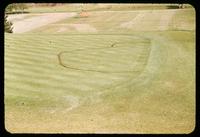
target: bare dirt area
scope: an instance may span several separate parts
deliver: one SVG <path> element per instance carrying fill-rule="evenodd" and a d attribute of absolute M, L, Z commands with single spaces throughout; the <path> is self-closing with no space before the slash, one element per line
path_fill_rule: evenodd
<path fill-rule="evenodd" d="M 45 25 L 59 21 L 63 19 L 64 19 L 75 16 L 77 14 L 75 13 L 45 13 L 38 15 L 39 16 L 29 18 L 27 19 L 23 19 L 26 15 L 16 15 L 18 16 L 17 18 L 19 18 L 23 20 L 16 21 L 13 21 L 13 33 L 22 33 L 27 32 Z M 10 17 L 11 19 L 11 20 L 15 18 L 16 19 L 16 17 Z"/>
<path fill-rule="evenodd" d="M 10 15 L 8 16 L 8 20 L 12 22 L 18 21 L 23 19 L 30 14 L 13 14 L 15 15 Z"/>

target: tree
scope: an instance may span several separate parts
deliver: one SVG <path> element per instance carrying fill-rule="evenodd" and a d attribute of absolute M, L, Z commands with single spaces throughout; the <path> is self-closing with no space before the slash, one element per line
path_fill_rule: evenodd
<path fill-rule="evenodd" d="M 12 24 L 9 20 L 8 22 L 7 17 L 8 17 L 5 13 L 4 18 L 4 31 L 10 33 L 14 32 L 12 30 Z"/>
<path fill-rule="evenodd" d="M 6 12 L 8 13 L 17 12 L 15 11 L 25 12 L 23 11 L 29 7 L 25 4 L 23 3 L 12 3 L 14 4 L 9 4 L 6 8 Z"/>
<path fill-rule="evenodd" d="M 8 12 L 12 12 L 14 9 L 14 5 L 13 4 L 9 4 L 6 8 L 5 10 L 8 14 Z"/>
<path fill-rule="evenodd" d="M 5 12 L 6 11 L 8 13 L 10 13 L 16 10 L 17 10 L 17 4 L 9 4 L 6 8 Z"/>
<path fill-rule="evenodd" d="M 17 9 L 22 12 L 24 12 L 24 10 L 28 8 L 26 4 L 22 3 L 18 4 L 17 5 Z"/>
<path fill-rule="evenodd" d="M 183 4 L 179 4 L 179 8 L 184 8 L 184 5 Z"/>

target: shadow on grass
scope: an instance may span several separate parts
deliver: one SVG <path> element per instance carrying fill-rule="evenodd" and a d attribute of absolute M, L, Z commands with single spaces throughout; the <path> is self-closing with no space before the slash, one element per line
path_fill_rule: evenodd
<path fill-rule="evenodd" d="M 26 14 L 31 12 L 25 11 L 15 11 L 13 12 L 6 12 L 6 14 Z"/>
<path fill-rule="evenodd" d="M 171 5 L 166 7 L 169 9 L 179 9 L 179 6 L 177 5 Z"/>

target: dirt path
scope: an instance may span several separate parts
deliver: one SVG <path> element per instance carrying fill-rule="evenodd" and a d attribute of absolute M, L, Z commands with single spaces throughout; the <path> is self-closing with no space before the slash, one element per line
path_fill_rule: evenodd
<path fill-rule="evenodd" d="M 12 15 L 8 15 L 8 20 L 12 22 L 16 22 L 16 21 L 24 19 L 27 15 L 28 17 L 28 14 L 16 14 Z"/>
<path fill-rule="evenodd" d="M 23 19 L 19 21 L 13 22 L 13 33 L 22 33 L 30 31 L 39 27 L 44 26 L 48 24 L 56 22 L 61 20 L 64 19 L 75 16 L 77 14 L 75 13 L 44 13 L 38 16 L 26 19 Z"/>
<path fill-rule="evenodd" d="M 137 24 L 137 22 L 141 21 L 145 14 L 141 12 L 142 13 L 138 13 L 136 17 L 131 20 L 132 21 L 126 22 L 121 24 L 120 27 L 130 28 L 135 24 Z"/>

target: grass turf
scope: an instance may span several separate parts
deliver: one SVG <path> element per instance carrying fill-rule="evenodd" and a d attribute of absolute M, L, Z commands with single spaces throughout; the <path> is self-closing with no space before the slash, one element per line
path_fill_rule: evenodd
<path fill-rule="evenodd" d="M 62 34 L 58 33 L 45 33 L 46 28 L 39 28 L 44 30 L 40 35 L 34 31 L 23 34 L 5 34 L 5 121 L 6 129 L 10 132 L 37 132 L 55 133 L 78 132 L 91 133 L 95 132 L 136 133 L 189 133 L 194 129 L 195 125 L 195 48 L 194 15 L 194 11 L 189 10 L 185 12 L 188 18 L 185 18 L 187 26 L 184 31 L 168 28 L 164 31 L 133 31 L 133 28 L 125 34 L 119 34 L 117 30 L 111 34 L 102 33 L 90 34 L 84 34 L 73 31 L 74 34 L 66 32 Z M 66 68 L 60 65 L 57 55 L 64 50 L 66 52 L 61 57 L 64 64 L 68 66 L 72 66 L 81 70 Z M 98 70 L 102 71 L 109 70 L 109 73 L 90 71 L 86 70 Z M 172 16 L 180 17 L 179 10 Z M 113 47 L 110 46 L 114 43 L 127 43 L 125 44 L 117 44 Z M 102 24 L 98 29 L 106 30 Z M 117 16 L 112 18 L 117 21 Z M 111 73 L 115 71 L 120 73 Z M 179 18 L 176 18 L 178 23 Z M 130 71 L 138 70 L 134 72 Z"/>

